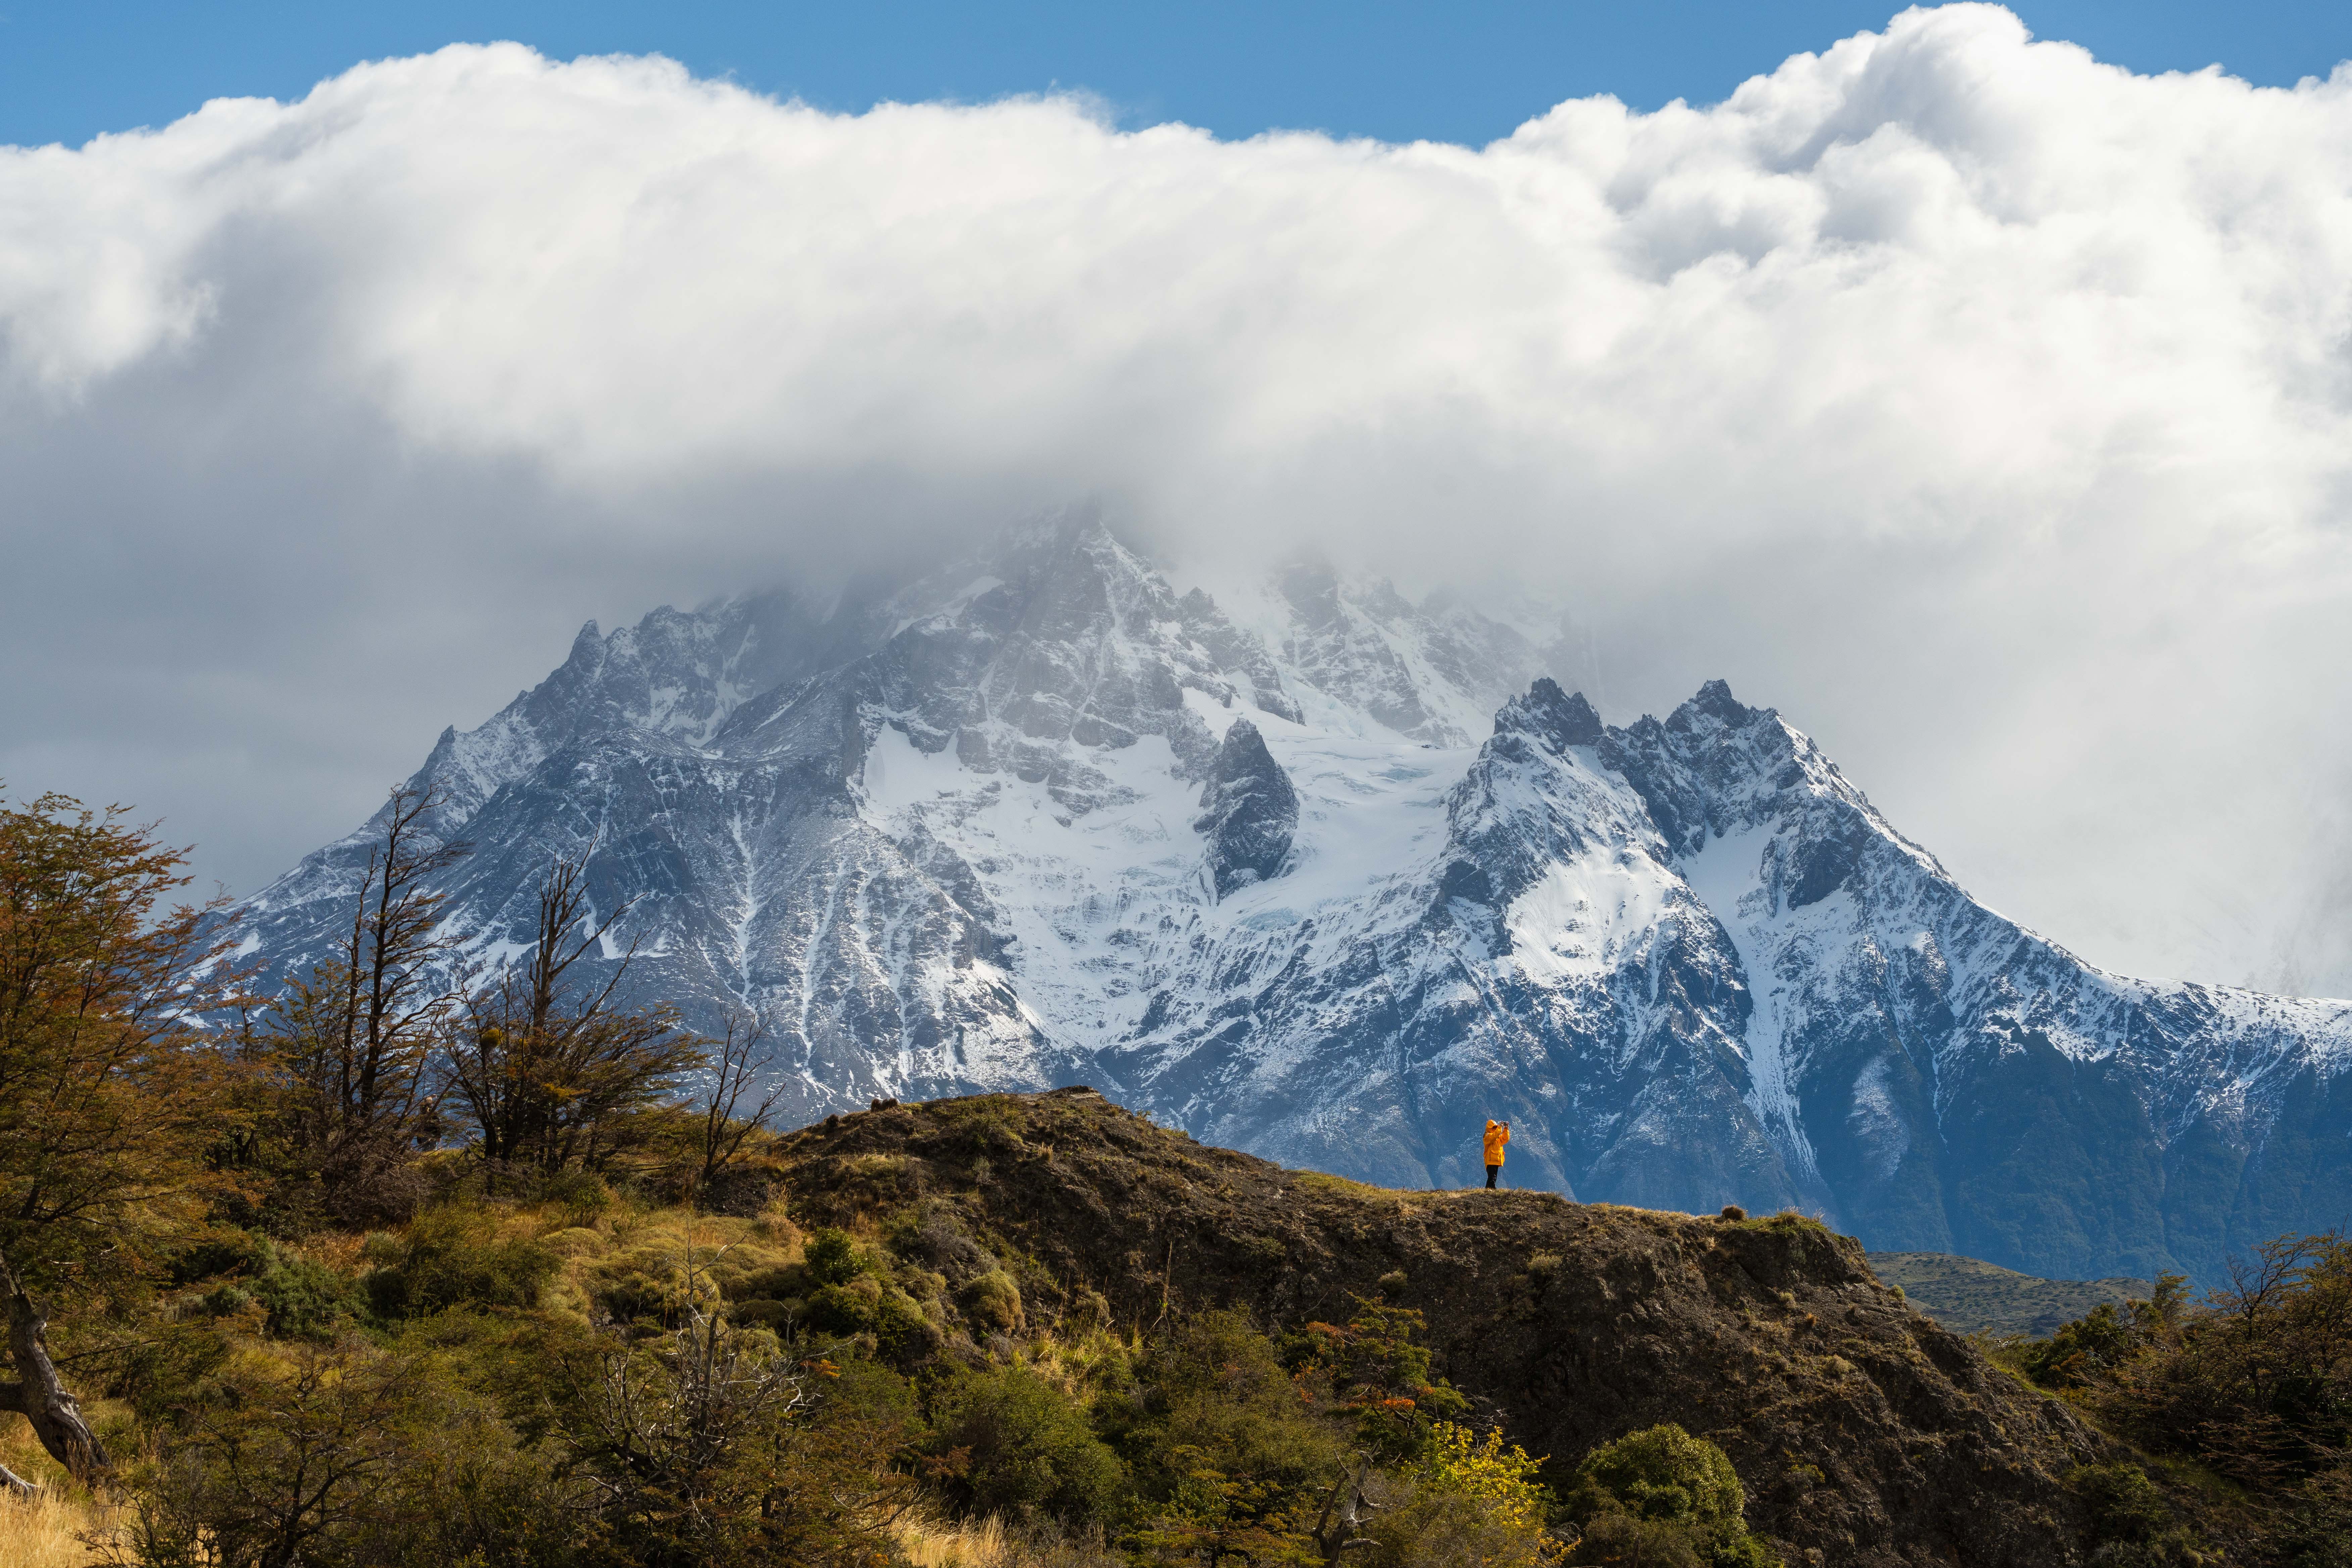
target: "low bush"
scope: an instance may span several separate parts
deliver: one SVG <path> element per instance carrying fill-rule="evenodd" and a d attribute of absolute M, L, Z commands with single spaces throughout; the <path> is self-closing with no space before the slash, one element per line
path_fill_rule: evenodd
<path fill-rule="evenodd" d="M 450 1205 L 421 1213 L 404 1236 L 372 1235 L 364 1253 L 375 1265 L 361 1281 L 374 1313 L 384 1320 L 421 1316 L 452 1307 L 524 1309 L 537 1306 L 542 1288 L 562 1262 L 553 1249 L 530 1238 L 500 1237 L 493 1216 Z"/>
<path fill-rule="evenodd" d="M 1127 1479 L 1118 1456 L 1095 1434 L 1085 1412 L 1064 1390 L 1028 1368 L 1015 1364 L 960 1373 L 941 1381 L 933 1394 L 931 1451 L 947 1474 L 949 1489 L 967 1514 L 998 1513 L 1024 1518 L 1043 1513 L 1068 1522 L 1110 1519 L 1119 1512 Z"/>
<path fill-rule="evenodd" d="M 880 1283 L 870 1276 L 858 1276 L 844 1285 L 826 1285 L 813 1292 L 806 1300 L 806 1320 L 811 1327 L 822 1332 L 844 1336 L 871 1331 L 884 1293 Z"/>
<path fill-rule="evenodd" d="M 1631 1561 L 1705 1563 L 1722 1568 L 1768 1568 L 1779 1560 L 1744 1524 L 1744 1492 L 1729 1459 L 1718 1447 L 1668 1423 L 1633 1433 L 1596 1448 L 1580 1463 L 1564 1510 L 1580 1527 L 1582 1540 L 1567 1560 L 1579 1564 Z"/>
<path fill-rule="evenodd" d="M 1014 1279 L 1000 1268 L 981 1275 L 970 1281 L 960 1294 L 960 1303 L 966 1316 L 977 1326 L 991 1331 L 1009 1333 L 1022 1327 L 1024 1316 L 1022 1297 Z"/>
<path fill-rule="evenodd" d="M 356 1284 L 322 1261 L 286 1253 L 272 1246 L 265 1267 L 250 1284 L 251 1296 L 265 1309 L 268 1331 L 279 1337 L 322 1341 L 331 1336 L 338 1324 L 359 1310 L 362 1302 Z"/>
<path fill-rule="evenodd" d="M 1132 1381 L 1107 1391 L 1096 1405 L 1097 1426 L 1129 1464 L 1139 1497 L 1139 1541 L 1157 1551 L 1203 1553 L 1306 1549 L 1331 1485 L 1341 1474 L 1347 1451 L 1345 1427 L 1328 1409 L 1318 1408 L 1282 1364 L 1276 1346 L 1238 1313 L 1208 1312 L 1185 1322 L 1151 1344 L 1132 1369 Z"/>

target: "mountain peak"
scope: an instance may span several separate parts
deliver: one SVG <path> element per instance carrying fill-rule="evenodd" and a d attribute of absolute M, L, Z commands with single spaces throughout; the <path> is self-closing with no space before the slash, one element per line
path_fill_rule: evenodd
<path fill-rule="evenodd" d="M 1517 731 L 1538 734 L 1556 750 L 1598 743 L 1605 731 L 1600 717 L 1581 692 L 1566 693 L 1550 676 L 1538 676 L 1523 696 L 1514 698 L 1496 714 L 1495 733 Z"/>
<path fill-rule="evenodd" d="M 1725 679 L 1719 678 L 1705 682 L 1688 705 L 1701 713 L 1727 724 L 1743 725 L 1754 719 L 1755 712 L 1738 701 Z"/>

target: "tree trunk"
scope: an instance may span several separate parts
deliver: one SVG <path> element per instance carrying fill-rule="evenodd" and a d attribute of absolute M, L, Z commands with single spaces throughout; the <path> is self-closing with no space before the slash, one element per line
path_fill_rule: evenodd
<path fill-rule="evenodd" d="M 103 1446 L 86 1423 L 73 1396 L 64 1388 L 49 1355 L 46 1340 L 46 1318 L 4 1262 L 0 1260 L 0 1289 L 7 1296 L 9 1348 L 17 1382 L 0 1384 L 0 1408 L 25 1415 L 47 1452 L 83 1485 L 94 1484 L 112 1471 L 112 1463 Z"/>

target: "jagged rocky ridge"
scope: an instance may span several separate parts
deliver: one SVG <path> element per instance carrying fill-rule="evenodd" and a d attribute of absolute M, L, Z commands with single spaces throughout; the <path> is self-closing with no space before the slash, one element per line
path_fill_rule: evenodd
<path fill-rule="evenodd" d="M 2110 976 L 1973 901 L 1796 730 L 1715 681 L 1667 717 L 1615 728 L 1548 677 L 1542 634 L 1300 566 L 1264 588 L 1181 594 L 1097 524 L 1036 527 L 912 586 L 868 585 L 825 603 L 782 592 L 582 634 L 562 668 L 475 731 L 445 733 L 416 778 L 444 792 L 435 830 L 478 846 L 448 876 L 451 919 L 486 962 L 528 938 L 533 883 L 551 855 L 589 853 L 600 908 L 628 899 L 642 991 L 683 1004 L 701 1026 L 755 1011 L 771 1030 L 796 1120 L 891 1097 L 1090 1081 L 1208 1140 L 1391 1185 L 1455 1185 L 1474 1177 L 1484 1118 L 1514 1121 L 1509 1178 L 1584 1198 L 1678 1209 L 1803 1207 L 1883 1250 L 1960 1252 L 2049 1278 L 2215 1274 L 2231 1247 L 2352 1211 L 2352 1005 Z M 247 950 L 281 974 L 325 950 L 365 862 L 365 829 L 314 855 L 244 907 Z"/>

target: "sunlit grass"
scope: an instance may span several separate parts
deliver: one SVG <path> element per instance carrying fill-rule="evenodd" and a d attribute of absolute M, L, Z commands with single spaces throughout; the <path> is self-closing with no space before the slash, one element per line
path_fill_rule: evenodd
<path fill-rule="evenodd" d="M 61 1473 L 42 1449 L 23 1416 L 0 1414 L 0 1463 L 15 1473 L 43 1487 L 41 1495 L 32 1500 L 0 1491 L 0 1568 L 78 1568 L 102 1561 L 100 1552 L 83 1540 L 105 1529 L 105 1512 L 62 1482 Z"/>
<path fill-rule="evenodd" d="M 901 1519 L 892 1531 L 910 1568 L 1016 1568 L 1017 1560 L 1011 1555 L 1001 1522 L 994 1516 L 981 1521 L 960 1523 L 918 1514 Z"/>

